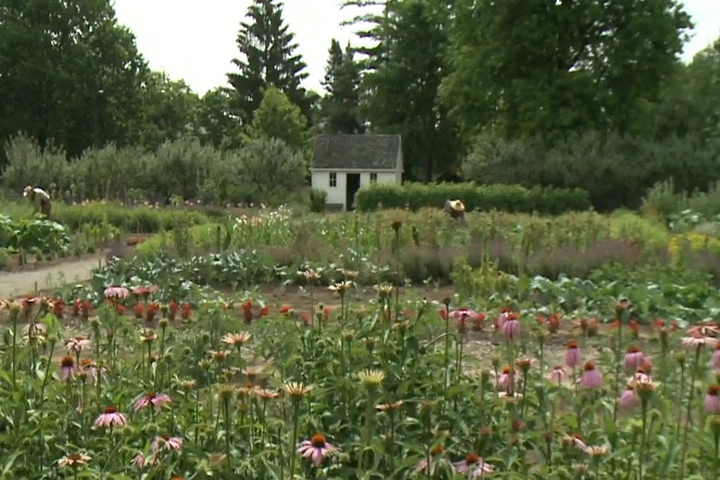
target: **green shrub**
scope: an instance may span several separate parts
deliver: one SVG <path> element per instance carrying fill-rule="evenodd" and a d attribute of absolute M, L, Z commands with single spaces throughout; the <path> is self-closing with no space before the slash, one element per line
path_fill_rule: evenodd
<path fill-rule="evenodd" d="M 361 188 L 356 195 L 356 200 L 359 210 L 364 211 L 392 208 L 408 208 L 414 211 L 424 207 L 442 208 L 448 199 L 460 199 L 465 204 L 467 211 L 489 211 L 494 210 L 510 212 L 527 213 L 536 212 L 542 214 L 557 215 L 565 212 L 588 210 L 591 206 L 588 194 L 585 190 L 538 187 L 530 189 L 517 185 L 497 185 L 478 186 L 474 183 L 442 184 L 431 184 L 409 183 L 402 186 L 387 184 L 375 184 Z"/>
<path fill-rule="evenodd" d="M 178 217 L 182 217 L 192 224 L 200 224 L 208 222 L 208 217 L 202 212 L 177 208 L 129 207 L 107 204 L 92 203 L 83 205 L 61 206 L 54 208 L 52 219 L 72 230 L 79 230 L 84 224 L 99 225 L 105 222 L 123 231 L 138 233 L 153 233 L 170 229 L 177 223 Z"/>
<path fill-rule="evenodd" d="M 324 190 L 313 188 L 309 192 L 310 202 L 310 208 L 311 212 L 319 213 L 324 211 L 325 209 L 327 198 L 327 192 Z"/>

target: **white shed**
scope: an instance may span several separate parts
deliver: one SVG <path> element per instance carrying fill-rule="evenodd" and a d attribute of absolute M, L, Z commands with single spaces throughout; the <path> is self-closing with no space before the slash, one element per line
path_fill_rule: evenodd
<path fill-rule="evenodd" d="M 356 193 L 360 187 L 374 183 L 391 183 L 400 185 L 402 181 L 403 163 L 401 136 L 384 134 L 321 134 L 316 137 L 311 168 L 311 184 L 313 188 L 327 191 L 327 205 L 329 209 L 352 210 Z"/>

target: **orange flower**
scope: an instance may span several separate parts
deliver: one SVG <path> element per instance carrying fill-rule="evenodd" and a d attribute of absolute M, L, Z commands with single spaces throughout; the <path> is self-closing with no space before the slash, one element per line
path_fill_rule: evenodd
<path fill-rule="evenodd" d="M 189 319 L 192 314 L 192 309 L 189 303 L 188 302 L 184 302 L 181 308 L 181 317 L 184 321 L 185 320 Z"/>

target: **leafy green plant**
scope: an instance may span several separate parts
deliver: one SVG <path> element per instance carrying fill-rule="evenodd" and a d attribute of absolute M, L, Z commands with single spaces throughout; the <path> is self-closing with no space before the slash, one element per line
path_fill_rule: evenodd
<path fill-rule="evenodd" d="M 448 199 L 461 199 L 469 211 L 490 211 L 494 210 L 513 213 L 531 213 L 536 212 L 541 214 L 556 215 L 573 211 L 584 211 L 589 209 L 591 205 L 587 192 L 577 189 L 544 188 L 540 187 L 528 189 L 519 185 L 504 185 L 500 184 L 479 186 L 473 183 L 428 185 L 416 183 L 408 183 L 401 186 L 388 184 L 374 184 L 361 188 L 356 195 L 356 201 L 360 211 L 374 211 L 378 209 L 407 208 L 414 211 L 427 207 L 442 208 Z"/>
<path fill-rule="evenodd" d="M 310 208 L 311 212 L 320 213 L 325 211 L 327 199 L 327 192 L 324 190 L 313 188 L 309 191 L 310 204 Z"/>
<path fill-rule="evenodd" d="M 70 243 L 69 237 L 64 227 L 58 223 L 42 219 L 29 219 L 14 221 L 8 217 L 0 216 L 0 247 L 16 251 L 43 253 L 58 253 L 64 250 Z"/>

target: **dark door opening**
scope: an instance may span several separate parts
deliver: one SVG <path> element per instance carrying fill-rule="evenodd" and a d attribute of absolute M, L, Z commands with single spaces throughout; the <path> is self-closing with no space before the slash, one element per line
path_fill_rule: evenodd
<path fill-rule="evenodd" d="M 354 210 L 354 202 L 355 196 L 360 187 L 360 174 L 356 173 L 347 173 L 346 176 L 346 210 L 350 211 Z"/>

